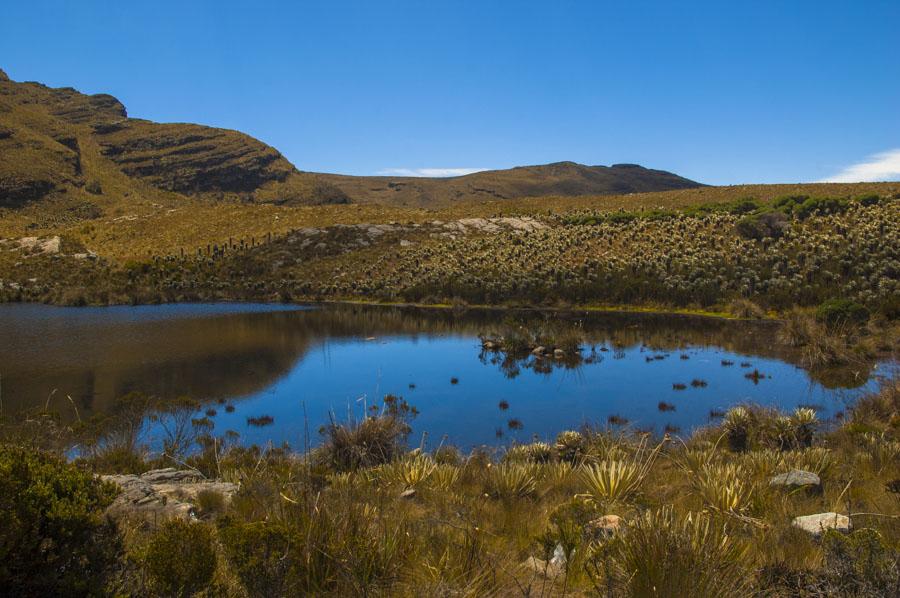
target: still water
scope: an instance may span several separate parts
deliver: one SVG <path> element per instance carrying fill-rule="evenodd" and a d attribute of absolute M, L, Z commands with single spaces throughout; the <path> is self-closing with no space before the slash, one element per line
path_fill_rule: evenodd
<path fill-rule="evenodd" d="M 777 343 L 777 325 L 657 314 L 567 313 L 468 311 L 464 313 L 406 308 L 346 306 L 311 307 L 221 304 L 188 304 L 138 307 L 64 308 L 36 305 L 0 305 L 0 399 L 5 413 L 50 406 L 70 420 L 111 409 L 117 398 L 135 390 L 163 398 L 191 396 L 214 410 L 215 434 L 236 430 L 244 443 L 286 442 L 301 448 L 306 429 L 315 445 L 318 428 L 332 416 L 339 420 L 356 417 L 387 394 L 400 395 L 421 412 L 413 421 L 411 444 L 432 447 L 443 441 L 462 447 L 552 438 L 557 432 L 587 424 L 605 426 L 614 415 L 636 428 L 688 432 L 735 403 L 750 402 L 792 409 L 800 405 L 814 405 L 823 419 L 839 412 L 862 393 L 875 389 L 885 366 L 813 375 L 797 366 L 799 356 Z M 483 351 L 480 336 L 501 336 L 513 329 L 546 331 L 558 335 L 574 332 L 585 339 L 581 355 L 557 359 Z M 247 417 L 274 417 L 271 426 L 249 426 Z"/>

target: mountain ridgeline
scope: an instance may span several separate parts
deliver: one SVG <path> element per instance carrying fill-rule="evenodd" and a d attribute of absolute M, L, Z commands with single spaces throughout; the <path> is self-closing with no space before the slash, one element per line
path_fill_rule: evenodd
<path fill-rule="evenodd" d="M 444 206 L 460 201 L 495 200 L 529 196 L 618 194 L 691 188 L 699 184 L 668 172 L 648 169 L 636 165 L 588 166 L 568 162 L 483 172 L 453 178 L 363 177 L 302 172 L 271 146 L 238 131 L 184 123 L 159 123 L 129 117 L 123 103 L 108 94 L 85 95 L 72 88 L 51 88 L 36 82 L 14 82 L 0 69 L 0 207 L 17 208 L 48 198 L 115 194 L 126 197 L 134 194 L 146 198 L 172 194 L 206 200 L 303 205 L 354 203 L 380 203 L 426 207 Z"/>

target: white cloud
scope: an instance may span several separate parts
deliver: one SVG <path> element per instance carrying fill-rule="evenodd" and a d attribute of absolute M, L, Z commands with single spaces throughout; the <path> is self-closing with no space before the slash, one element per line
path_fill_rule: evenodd
<path fill-rule="evenodd" d="M 818 182 L 835 182 L 839 183 L 862 182 L 870 182 L 900 180 L 900 148 L 875 154 L 869 157 L 864 161 L 849 166 L 837 173 Z"/>
<path fill-rule="evenodd" d="M 425 177 L 452 177 L 465 175 L 486 170 L 485 168 L 420 168 L 416 169 L 404 168 L 389 168 L 378 171 L 376 175 L 383 176 Z"/>

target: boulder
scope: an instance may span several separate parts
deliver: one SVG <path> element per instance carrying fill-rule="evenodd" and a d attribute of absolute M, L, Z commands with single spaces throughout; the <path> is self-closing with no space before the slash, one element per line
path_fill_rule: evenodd
<path fill-rule="evenodd" d="M 565 356 L 565 351 L 559 348 L 555 348 L 557 349 L 554 349 L 553 354 L 555 359 L 563 359 Z"/>
<path fill-rule="evenodd" d="M 539 356 L 543 355 L 546 351 L 546 348 L 543 346 L 537 346 L 532 350 L 532 354 L 535 355 Z"/>
<path fill-rule="evenodd" d="M 114 518 L 135 517 L 153 522 L 171 519 L 179 519 L 188 520 L 196 518 L 196 503 L 200 494 L 204 492 L 220 493 L 226 505 L 239 488 L 236 484 L 214 480 L 207 480 L 195 471 L 166 468 L 149 471 L 141 475 L 101 475 L 101 479 L 114 483 L 122 490 L 107 510 L 108 514 Z"/>
<path fill-rule="evenodd" d="M 796 517 L 792 522 L 793 526 L 803 530 L 815 536 L 819 536 L 827 530 L 832 529 L 845 533 L 849 533 L 851 526 L 850 520 L 847 516 L 832 512 L 822 513 Z"/>
<path fill-rule="evenodd" d="M 786 473 L 777 475 L 771 478 L 769 482 L 770 486 L 795 487 L 818 487 L 821 483 L 820 477 L 812 472 L 794 469 Z"/>

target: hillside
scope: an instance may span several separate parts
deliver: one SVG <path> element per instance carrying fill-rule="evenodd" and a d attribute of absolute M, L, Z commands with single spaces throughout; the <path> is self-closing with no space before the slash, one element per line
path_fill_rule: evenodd
<path fill-rule="evenodd" d="M 442 178 L 408 177 L 367 177 L 321 174 L 322 179 L 334 185 L 355 201 L 419 207 L 446 206 L 455 202 L 471 200 L 498 200 L 555 195 L 562 196 L 607 195 L 675 190 L 701 187 L 698 183 L 665 171 L 648 169 L 637 165 L 621 164 L 610 166 L 588 166 L 570 162 L 560 162 L 545 165 L 525 166 L 510 169 L 485 171 L 463 176 Z"/>
<path fill-rule="evenodd" d="M 313 174 L 300 172 L 275 149 L 240 132 L 192 124 L 160 124 L 128 117 L 124 104 L 107 94 L 85 95 L 71 88 L 50 88 L 38 83 L 12 81 L 0 70 L 0 207 L 18 208 L 35 201 L 48 198 L 87 203 L 89 212 L 102 209 L 103 202 L 128 197 L 159 201 L 171 194 L 216 200 L 231 200 L 299 205 L 348 202 L 348 197 Z"/>
<path fill-rule="evenodd" d="M 0 69 L 0 207 L 19 208 L 40 199 L 62 200 L 64 212 L 98 213 L 117 200 L 183 204 L 185 198 L 294 205 L 378 203 L 400 206 L 438 208 L 464 201 L 485 201 L 550 195 L 567 196 L 622 194 L 695 188 L 701 185 L 668 172 L 632 165 L 588 166 L 567 162 L 483 172 L 452 178 L 368 177 L 302 172 L 271 147 L 241 132 L 187 123 L 158 123 L 129 117 L 123 103 L 108 94 L 85 95 L 72 88 L 51 88 L 36 82 L 14 82 Z"/>

